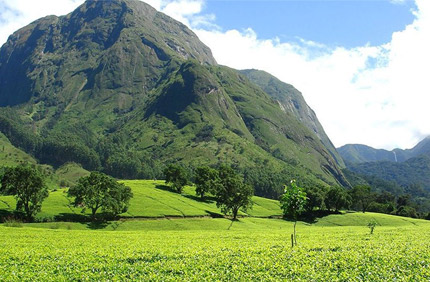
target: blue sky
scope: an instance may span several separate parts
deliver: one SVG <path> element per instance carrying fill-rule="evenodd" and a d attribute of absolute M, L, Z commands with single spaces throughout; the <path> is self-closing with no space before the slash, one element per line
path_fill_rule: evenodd
<path fill-rule="evenodd" d="M 415 5 L 414 1 L 408 1 L 398 4 L 385 0 L 363 1 L 326 1 L 322 0 L 318 1 L 307 0 L 301 1 L 286 0 L 258 1 L 226 1 L 208 0 L 205 5 L 203 12 L 212 13 L 216 15 L 215 23 L 225 30 L 232 29 L 245 29 L 251 27 L 262 38 L 267 39 L 277 37 L 284 41 L 292 41 L 302 38 L 333 46 L 355 47 L 367 44 L 378 45 L 389 42 L 393 32 L 402 30 L 413 21 L 414 17 L 411 12 Z"/>
<path fill-rule="evenodd" d="M 352 143 L 366 144 L 378 148 L 410 148 L 430 133 L 430 113 L 428 109 L 430 102 L 430 86 L 428 79 L 430 60 L 430 0 L 295 0 L 262 1 L 258 0 L 145 0 L 148 4 L 189 26 L 211 50 L 218 63 L 237 69 L 254 68 L 264 70 L 293 85 L 302 92 L 307 102 L 314 110 L 328 135 L 336 146 Z M 62 15 L 69 13 L 85 0 L 0 0 L 0 44 L 6 41 L 9 34 L 36 19 L 49 14 Z"/>

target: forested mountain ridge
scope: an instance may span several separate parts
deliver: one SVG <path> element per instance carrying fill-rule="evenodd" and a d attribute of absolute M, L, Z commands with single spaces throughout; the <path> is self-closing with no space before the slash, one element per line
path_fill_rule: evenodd
<path fill-rule="evenodd" d="M 324 140 L 304 123 L 296 112 L 283 107 L 268 92 L 237 71 L 217 64 L 209 48 L 199 41 L 195 34 L 182 24 L 159 12 L 143 2 L 130 0 L 88 1 L 68 15 L 60 17 L 51 16 L 40 19 L 14 33 L 0 51 L 0 129 L 14 145 L 33 155 L 40 161 L 57 167 L 67 162 L 75 162 L 90 170 L 101 170 L 119 178 L 159 178 L 165 164 L 175 162 L 191 167 L 229 163 L 251 178 L 255 171 L 265 171 L 282 176 L 282 182 L 292 178 L 321 185 L 348 184 L 341 171 L 342 165 Z M 279 185 L 272 187 L 256 184 L 256 195 L 276 196 L 283 188 Z"/>
<path fill-rule="evenodd" d="M 375 149 L 371 147 L 365 145 L 357 144 L 348 144 L 336 149 L 342 157 L 344 161 L 351 164 L 368 162 L 383 161 L 402 162 L 414 157 L 430 152 L 430 137 L 426 137 L 415 146 L 413 148 L 404 150 L 400 149 L 395 149 L 390 151 L 382 149 Z"/>

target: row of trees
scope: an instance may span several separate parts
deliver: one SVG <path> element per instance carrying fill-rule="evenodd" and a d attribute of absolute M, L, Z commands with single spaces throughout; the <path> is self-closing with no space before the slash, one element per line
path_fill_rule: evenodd
<path fill-rule="evenodd" d="M 359 210 L 363 212 L 369 211 L 413 217 L 417 217 L 417 213 L 409 195 L 395 196 L 388 192 L 372 192 L 370 186 L 358 185 L 349 190 L 339 186 L 327 187 L 310 186 L 299 189 L 305 199 L 298 209 L 294 208 L 298 213 L 287 212 L 290 207 L 285 200 L 291 198 L 288 191 L 296 191 L 298 186 L 293 182 L 290 190 L 285 190 L 281 198 L 281 205 L 285 215 L 295 219 L 301 213 L 311 213 L 318 210 L 338 211 L 343 208 Z M 231 213 L 235 220 L 240 209 L 245 211 L 252 206 L 253 187 L 247 184 L 242 176 L 229 166 L 222 165 L 217 168 L 213 168 L 206 166 L 195 168 L 193 177 L 196 188 L 196 193 L 202 200 L 209 195 L 214 199 L 222 212 L 226 214 Z M 133 195 L 130 188 L 109 176 L 99 172 L 92 172 L 89 176 L 80 178 L 78 184 L 68 190 L 68 196 L 73 197 L 75 206 L 91 210 L 91 215 L 94 219 L 98 211 L 115 216 L 126 211 Z M 31 221 L 40 210 L 42 203 L 49 194 L 43 176 L 39 171 L 27 166 L 19 166 L 14 168 L 5 168 L 1 180 L 0 194 L 9 195 L 14 195 L 16 199 L 16 210 L 22 213 L 27 221 Z M 169 165 L 164 171 L 166 181 L 177 193 L 182 193 L 184 186 L 190 184 L 188 171 L 179 165 Z"/>
<path fill-rule="evenodd" d="M 128 187 L 109 176 L 99 172 L 93 172 L 88 176 L 79 178 L 78 184 L 68 190 L 68 196 L 75 198 L 73 204 L 77 207 L 82 207 L 84 213 L 87 208 L 91 210 L 91 217 L 95 220 L 97 211 L 101 210 L 106 214 L 113 216 L 126 212 L 128 208 L 130 199 L 133 197 L 130 187 Z M 1 180 L 0 194 L 15 196 L 16 202 L 16 212 L 23 214 L 26 221 L 31 222 L 36 214 L 40 212 L 43 201 L 48 197 L 49 193 L 43 175 L 37 170 L 29 166 L 21 166 L 5 168 Z"/>
<path fill-rule="evenodd" d="M 232 213 L 233 220 L 236 220 L 239 210 L 247 211 L 252 205 L 253 188 L 248 184 L 245 183 L 243 177 L 239 174 L 235 172 L 232 168 L 222 164 L 219 168 L 213 168 L 206 166 L 196 168 L 194 177 L 196 188 L 196 194 L 203 200 L 208 193 L 215 198 L 217 205 L 224 214 Z M 189 177 L 186 170 L 180 166 L 172 164 L 167 167 L 164 172 L 165 172 L 166 183 L 170 184 L 178 193 L 182 193 L 183 187 L 189 183 Z"/>

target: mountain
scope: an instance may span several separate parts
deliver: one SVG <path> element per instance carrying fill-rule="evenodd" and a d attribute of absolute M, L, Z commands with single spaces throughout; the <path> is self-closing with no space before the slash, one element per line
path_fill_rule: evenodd
<path fill-rule="evenodd" d="M 325 132 L 315 113 L 307 104 L 301 93 L 293 86 L 283 82 L 266 72 L 252 69 L 250 70 L 242 70 L 241 73 L 248 77 L 248 79 L 259 86 L 268 94 L 277 101 L 283 111 L 287 114 L 294 116 L 303 124 L 316 135 L 340 167 L 345 167 L 344 161 L 341 157 Z"/>
<path fill-rule="evenodd" d="M 157 11 L 143 2 L 131 0 L 88 0 L 73 12 L 63 17 L 49 16 L 38 20 L 14 33 L 0 49 L 0 130 L 14 146 L 21 148 L 41 162 L 58 167 L 68 162 L 78 163 L 88 170 L 101 170 L 119 178 L 161 178 L 164 165 L 175 161 L 189 167 L 229 163 L 248 176 L 265 171 L 267 176 L 279 175 L 284 183 L 288 179 L 296 179 L 302 183 L 327 185 L 348 184 L 341 171 L 342 166 L 314 115 L 302 115 L 298 108 L 292 110 L 286 106 L 295 92 L 282 91 L 277 94 L 266 90 L 237 71 L 217 64 L 209 48 L 199 41 L 196 35 L 184 25 Z M 279 184 L 270 192 L 265 185 L 255 184 L 256 194 L 276 197 L 284 188 Z M 304 101 L 300 100 L 300 107 L 305 111 L 311 111 Z"/>
<path fill-rule="evenodd" d="M 373 179 L 387 181 L 393 183 L 403 191 L 407 191 L 413 187 L 419 186 L 430 192 L 430 137 L 426 137 L 411 149 L 402 150 L 400 149 L 395 149 L 391 151 L 376 149 L 363 145 L 346 145 L 337 149 L 346 162 L 348 170 L 366 179 Z M 422 191 L 414 189 L 409 192 L 414 196 L 422 196 Z"/>
<path fill-rule="evenodd" d="M 399 186 L 404 187 L 410 187 L 418 184 L 428 192 L 430 192 L 430 155 L 423 154 L 416 157 L 413 157 L 403 162 L 397 162 L 383 161 L 362 163 L 350 165 L 349 164 L 348 169 L 357 174 L 361 175 L 375 177 L 387 181 L 393 182 Z"/>
<path fill-rule="evenodd" d="M 354 164 L 359 163 L 382 161 L 401 162 L 405 161 L 411 158 L 430 152 L 430 137 L 426 137 L 426 138 L 419 142 L 416 146 L 411 149 L 401 150 L 403 149 L 395 149 L 391 151 L 386 150 L 382 149 L 375 149 L 371 147 L 365 145 L 355 144 L 351 144 L 345 145 L 337 149 L 339 153 L 342 157 L 346 163 Z"/>

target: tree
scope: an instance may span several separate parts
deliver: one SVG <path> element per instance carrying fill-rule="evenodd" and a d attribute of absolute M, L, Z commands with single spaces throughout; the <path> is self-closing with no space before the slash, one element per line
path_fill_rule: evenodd
<path fill-rule="evenodd" d="M 343 187 L 337 186 L 332 186 L 334 187 L 330 187 L 329 191 L 327 192 L 326 199 L 326 206 L 328 210 L 332 209 L 337 212 L 338 211 L 342 208 L 344 208 L 348 206 L 350 202 L 350 198 L 347 192 Z"/>
<path fill-rule="evenodd" d="M 41 210 L 43 200 L 48 197 L 49 194 L 42 175 L 36 170 L 27 166 L 19 166 L 12 168 L 6 168 L 3 176 L 1 180 L 0 194 L 14 195 L 16 199 L 16 210 L 24 212 L 27 220 L 31 221 L 36 214 Z"/>
<path fill-rule="evenodd" d="M 74 202 L 74 206 L 84 206 L 84 208 L 91 208 L 92 218 L 95 218 L 96 213 L 100 208 L 105 212 L 110 213 L 116 216 L 117 215 L 127 211 L 129 205 L 129 201 L 133 196 L 130 187 L 125 186 L 123 183 L 118 183 L 116 180 L 109 176 L 99 172 L 93 172 L 88 176 L 79 178 L 77 185 L 69 189 L 68 196 L 75 197 Z"/>
<path fill-rule="evenodd" d="M 324 186 L 312 183 L 309 183 L 307 186 L 303 187 L 304 191 L 306 194 L 307 200 L 305 206 L 305 210 L 310 213 L 316 208 L 320 210 L 326 209 L 325 208 L 325 204 L 326 192 L 327 188 Z"/>
<path fill-rule="evenodd" d="M 220 185 L 220 181 L 218 171 L 215 169 L 205 166 L 203 167 L 199 167 L 196 169 L 195 178 L 196 190 L 196 194 L 200 196 L 203 200 L 205 194 L 209 192 L 211 192 L 215 193 L 218 189 L 217 187 Z"/>
<path fill-rule="evenodd" d="M 285 186 L 284 194 L 281 197 L 280 202 L 284 217 L 291 217 L 294 221 L 293 231 L 292 238 L 292 246 L 297 245 L 296 236 L 296 225 L 298 216 L 304 212 L 307 201 L 307 197 L 305 191 L 304 193 L 303 188 L 297 186 L 295 181 L 293 179 L 289 187 Z"/>
<path fill-rule="evenodd" d="M 178 165 L 170 164 L 164 171 L 165 176 L 166 180 L 165 179 L 166 183 L 170 183 L 175 190 L 177 190 L 178 193 L 182 193 L 183 187 L 188 184 L 188 179 L 186 170 L 182 167 Z"/>
<path fill-rule="evenodd" d="M 360 210 L 364 213 L 368 210 L 368 208 L 375 198 L 375 194 L 371 192 L 371 187 L 366 185 L 358 185 L 353 188 L 350 192 L 352 200 Z"/>
<path fill-rule="evenodd" d="M 227 214 L 231 212 L 233 216 L 233 220 L 236 220 L 239 209 L 245 212 L 252 206 L 252 197 L 254 192 L 252 188 L 249 184 L 245 184 L 242 177 L 235 173 L 233 169 L 229 167 L 225 166 L 221 166 L 218 171 L 220 181 L 220 185 L 217 185 L 218 189 L 215 193 L 218 208 L 219 206 L 224 214 Z"/>

